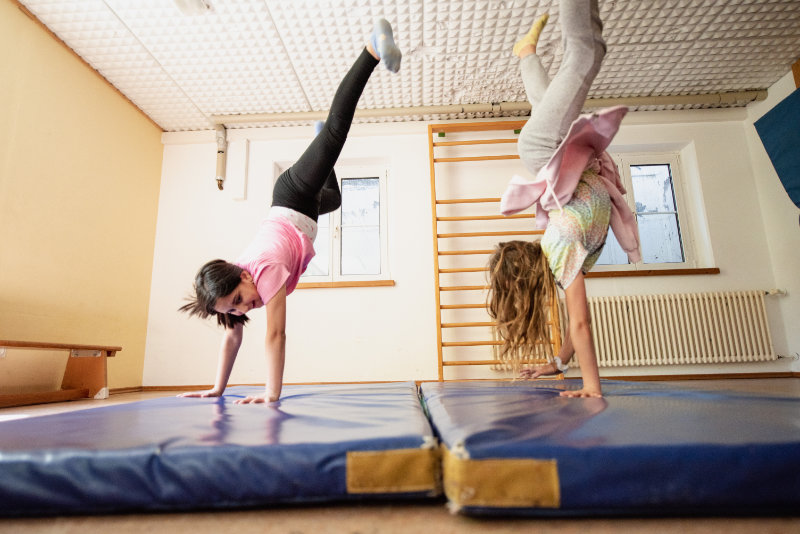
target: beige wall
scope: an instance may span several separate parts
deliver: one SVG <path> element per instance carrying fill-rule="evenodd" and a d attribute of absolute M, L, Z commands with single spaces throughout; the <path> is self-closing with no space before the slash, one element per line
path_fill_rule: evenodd
<path fill-rule="evenodd" d="M 109 384 L 111 388 L 141 385 L 162 155 L 161 130 L 44 29 L 21 12 L 13 1 L 0 0 L 0 115 L 4 122 L 0 128 L 0 339 L 11 339 L 119 345 L 124 348 L 109 364 Z"/>

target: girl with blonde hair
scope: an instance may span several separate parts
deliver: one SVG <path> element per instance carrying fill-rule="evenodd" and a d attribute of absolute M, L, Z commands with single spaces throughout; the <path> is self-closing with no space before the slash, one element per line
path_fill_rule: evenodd
<path fill-rule="evenodd" d="M 530 30 L 514 47 L 513 52 L 519 57 L 523 84 L 532 107 L 531 116 L 520 133 L 518 151 L 526 169 L 536 177 L 531 182 L 515 174 L 501 199 L 501 212 L 507 216 L 535 205 L 537 227 L 546 229 L 541 240 L 532 242 L 512 241 L 498 245 L 489 263 L 490 290 L 487 304 L 503 342 L 503 355 L 517 362 L 531 354 L 536 344 L 543 343 L 549 347 L 547 312 L 556 284 L 564 290 L 569 324 L 560 352 L 546 365 L 521 369 L 522 377 L 530 378 L 563 372 L 573 355 L 577 353 L 583 381 L 581 389 L 563 391 L 560 395 L 571 397 L 602 397 L 596 354 L 590 327 L 584 275 L 594 265 L 604 246 L 609 226 L 632 262 L 640 260 L 638 233 L 635 220 L 623 197 L 625 193 L 615 164 L 606 151 L 627 111 L 626 107 L 615 107 L 580 116 L 586 97 L 606 52 L 597 0 L 560 0 L 559 15 L 563 36 L 564 55 L 557 74 L 551 82 L 536 52 L 538 38 L 549 17 L 545 15 L 536 20 Z"/>

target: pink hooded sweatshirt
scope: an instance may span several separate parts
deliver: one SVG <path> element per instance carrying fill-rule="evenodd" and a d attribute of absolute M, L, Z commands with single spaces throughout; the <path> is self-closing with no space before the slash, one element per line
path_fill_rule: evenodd
<path fill-rule="evenodd" d="M 540 171 L 532 182 L 518 175 L 514 175 L 501 199 L 501 213 L 506 216 L 519 212 L 535 204 L 535 224 L 538 229 L 545 229 L 549 220 L 548 211 L 560 208 L 569 202 L 584 170 L 591 168 L 601 177 L 608 191 L 611 202 L 610 226 L 617 240 L 631 262 L 641 261 L 641 257 L 637 223 L 623 196 L 626 192 L 621 182 L 617 166 L 605 150 L 612 141 L 628 108 L 624 106 L 616 106 L 581 116 L 573 122 L 566 136 L 547 164 Z"/>

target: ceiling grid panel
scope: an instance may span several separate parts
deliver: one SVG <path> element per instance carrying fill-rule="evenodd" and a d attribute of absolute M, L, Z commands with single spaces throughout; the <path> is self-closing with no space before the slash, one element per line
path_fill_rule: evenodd
<path fill-rule="evenodd" d="M 165 130 L 202 129 L 210 127 L 207 119 L 197 109 L 177 84 L 166 74 L 152 55 L 101 0 L 61 1 L 29 0 L 24 4 L 34 15 L 83 59 L 154 121 Z"/>
<path fill-rule="evenodd" d="M 187 16 L 179 11 L 172 3 L 161 0 L 142 0 L 136 3 L 123 0 L 109 0 L 135 34 L 150 50 L 169 75 L 173 77 L 205 115 L 235 113 L 253 113 L 269 109 L 279 112 L 301 111 L 306 109 L 306 103 L 301 94 L 289 60 L 268 17 L 266 6 L 262 0 L 239 0 L 235 2 L 215 2 L 213 10 L 208 13 Z M 279 90 L 282 98 L 273 98 L 272 94 Z"/>
<path fill-rule="evenodd" d="M 268 5 L 301 83 L 305 89 L 311 108 L 306 111 L 324 111 L 328 109 L 339 83 L 363 49 L 377 19 L 384 17 L 392 23 L 395 38 L 402 50 L 407 42 L 407 28 L 411 18 L 407 3 L 360 0 L 338 1 L 301 0 L 293 2 L 270 1 Z M 403 82 L 406 72 L 407 63 L 405 56 L 399 74 L 390 73 L 380 65 L 374 72 L 359 102 L 359 109 L 394 107 L 405 98 Z"/>
<path fill-rule="evenodd" d="M 358 103 L 361 109 L 526 102 L 526 97 L 511 48 L 539 14 L 549 12 L 551 16 L 537 49 L 550 76 L 555 75 L 563 57 L 557 0 L 208 0 L 212 8 L 188 15 L 169 0 L 18 0 L 26 8 L 165 131 L 210 130 L 213 116 L 266 113 L 325 112 L 341 79 L 364 44 L 376 18 L 384 17 L 393 24 L 396 39 L 404 54 L 401 70 L 395 76 L 379 66 Z M 787 73 L 800 54 L 800 0 L 599 0 L 608 52 L 588 98 L 617 98 L 724 93 L 766 89 Z M 356 118 L 356 122 L 375 122 L 513 116 L 523 112 L 490 112 Z M 646 110 L 744 106 L 747 101 L 720 104 L 698 103 L 637 105 L 634 109 Z M 290 116 L 284 121 L 231 127 L 281 126 L 310 123 Z"/>

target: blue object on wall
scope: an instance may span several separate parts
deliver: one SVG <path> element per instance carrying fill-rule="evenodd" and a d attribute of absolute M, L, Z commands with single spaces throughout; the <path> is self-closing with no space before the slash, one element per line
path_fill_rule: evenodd
<path fill-rule="evenodd" d="M 682 389 L 668 383 L 603 381 L 604 398 L 571 399 L 558 396 L 575 381 L 423 383 L 421 389 L 430 419 L 444 446 L 452 453 L 452 461 L 445 460 L 443 483 L 451 508 L 468 515 L 574 516 L 796 513 L 800 508 L 800 398 L 774 394 L 739 393 L 713 390 Z M 488 468 L 501 483 L 495 490 L 472 476 Z"/>
<path fill-rule="evenodd" d="M 46 515 L 68 513 L 102 513 L 141 510 L 176 510 L 229 508 L 273 504 L 395 498 L 419 498 L 438 493 L 437 473 L 431 470 L 428 477 L 435 487 L 391 488 L 370 487 L 363 493 L 353 492 L 350 468 L 354 453 L 365 453 L 368 467 L 380 466 L 380 451 L 399 451 L 401 461 L 405 450 L 430 456 L 429 464 L 435 468 L 438 454 L 432 432 L 421 406 L 414 382 L 406 383 L 297 386 L 286 386 L 279 404 L 233 405 L 234 399 L 262 392 L 264 387 L 232 387 L 220 398 L 163 398 L 0 423 L 0 516 Z"/>
<path fill-rule="evenodd" d="M 755 122 L 755 127 L 778 175 L 787 193 L 796 206 L 800 207 L 800 89 L 797 89 L 767 113 Z"/>

